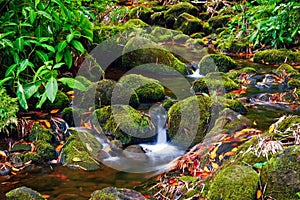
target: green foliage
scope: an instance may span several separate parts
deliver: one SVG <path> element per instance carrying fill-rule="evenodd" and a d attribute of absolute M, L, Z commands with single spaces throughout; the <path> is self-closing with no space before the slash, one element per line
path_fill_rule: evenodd
<path fill-rule="evenodd" d="M 5 133 L 9 134 L 9 128 L 12 128 L 12 126 L 17 124 L 17 121 L 16 114 L 18 111 L 18 104 L 16 103 L 17 99 L 11 97 L 7 94 L 5 89 L 1 87 L 0 90 L 0 102 L 1 100 L 0 109 L 0 132 L 7 132 Z"/>
<path fill-rule="evenodd" d="M 5 84 L 9 86 L 11 90 L 15 92 L 20 104 L 25 109 L 29 108 L 26 100 L 34 96 L 40 100 L 35 107 L 40 108 L 47 98 L 53 103 L 59 85 L 57 79 L 60 73 L 61 69 L 68 67 L 70 69 L 73 64 L 73 56 L 80 56 L 85 54 L 87 44 L 93 40 L 93 27 L 87 16 L 93 16 L 88 7 L 85 8 L 80 5 L 89 1 L 81 1 L 75 2 L 55 0 L 51 1 L 36 1 L 13 0 L 3 4 L 0 20 L 0 30 L 1 68 L 5 73 L 0 84 Z M 72 84 L 72 78 L 58 79 L 63 84 L 75 87 L 79 84 Z M 84 90 L 81 84 L 77 89 Z"/>

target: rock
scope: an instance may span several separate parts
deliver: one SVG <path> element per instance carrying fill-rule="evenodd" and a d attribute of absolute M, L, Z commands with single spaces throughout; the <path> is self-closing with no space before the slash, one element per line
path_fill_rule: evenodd
<path fill-rule="evenodd" d="M 98 159 L 98 153 L 102 150 L 102 146 L 94 136 L 90 133 L 83 131 L 78 131 L 72 130 L 71 135 L 68 139 L 61 153 L 61 157 L 62 163 L 63 164 L 69 167 L 73 167 L 83 169 L 89 171 L 93 170 L 98 169 L 100 168 L 98 163 L 93 159 Z"/>
<path fill-rule="evenodd" d="M 33 190 L 27 187 L 24 186 L 17 188 L 10 191 L 5 194 L 7 200 L 26 200 L 43 200 L 46 198 L 43 198 L 41 194 L 36 191 Z"/>
<path fill-rule="evenodd" d="M 192 87 L 191 87 L 194 91 L 196 93 L 207 93 L 208 95 L 209 91 L 208 87 L 204 78 L 200 78 L 196 80 L 192 83 Z"/>
<path fill-rule="evenodd" d="M 211 102 L 210 98 L 202 96 L 193 96 L 178 102 L 172 105 L 168 112 L 168 118 L 169 122 L 168 127 L 168 136 L 171 140 L 171 142 L 177 145 L 182 146 L 199 143 L 205 135 L 208 127 L 208 122 L 210 118 L 210 112 Z M 195 133 L 195 138 L 192 137 Z M 188 134 L 191 137 L 187 137 Z"/>
<path fill-rule="evenodd" d="M 152 41 L 157 42 L 163 42 L 172 41 L 175 36 L 182 33 L 183 32 L 176 31 L 169 29 L 161 27 L 154 27 L 150 34 Z"/>
<path fill-rule="evenodd" d="M 96 108 L 108 105 L 111 105 L 111 99 L 114 88 L 116 84 L 116 82 L 112 80 L 106 79 L 104 79 L 97 82 L 95 97 L 95 100 Z"/>
<path fill-rule="evenodd" d="M 234 90 L 241 88 L 240 87 L 236 82 L 231 79 L 225 74 L 221 72 L 211 72 L 213 73 L 208 73 L 204 78 L 205 81 L 208 87 L 208 89 L 212 91 L 227 92 Z"/>
<path fill-rule="evenodd" d="M 174 28 L 181 31 L 185 34 L 190 35 L 194 33 L 202 31 L 203 29 L 202 21 L 198 18 L 194 16 L 187 13 L 182 13 L 178 18 L 174 25 Z"/>
<path fill-rule="evenodd" d="M 203 57 L 199 63 L 198 67 L 200 70 L 200 74 L 206 74 L 210 72 L 227 72 L 232 69 L 234 69 L 238 67 L 237 63 L 231 58 L 227 56 L 220 54 L 210 54 L 212 55 L 207 55 Z"/>
<path fill-rule="evenodd" d="M 208 199 L 213 200 L 219 199 L 226 200 L 245 200 L 254 199 L 258 186 L 259 179 L 259 175 L 251 168 L 247 166 L 234 165 L 225 168 L 221 168 L 213 180 L 209 188 L 208 195 L 207 194 Z"/>
<path fill-rule="evenodd" d="M 162 105 L 167 111 L 175 102 L 175 101 L 168 98 L 164 99 L 164 100 L 162 104 Z"/>
<path fill-rule="evenodd" d="M 179 3 L 172 6 L 166 11 L 164 15 L 166 20 L 166 24 L 168 28 L 173 28 L 174 22 L 175 24 L 175 19 L 176 19 L 183 13 L 187 13 L 196 17 L 199 10 L 199 9 L 191 4 L 186 2 L 181 2 L 183 3 Z"/>
<path fill-rule="evenodd" d="M 300 198 L 295 194 L 300 191 L 300 147 L 297 145 L 291 146 L 287 148 L 273 156 L 261 170 L 261 175 L 262 185 L 265 186 L 266 184 L 266 190 L 265 195 L 270 196 L 273 198 L 283 200 L 296 200 Z"/>
<path fill-rule="evenodd" d="M 40 140 L 45 142 L 50 143 L 53 136 L 53 134 L 51 130 L 45 128 L 38 123 L 35 123 L 31 130 L 31 132 L 29 136 L 29 141 L 33 142 L 36 141 Z"/>
<path fill-rule="evenodd" d="M 163 26 L 161 27 L 165 26 L 166 22 L 165 18 L 164 17 L 164 13 L 162 10 L 161 12 L 157 12 L 153 13 L 150 17 L 151 22 L 149 23 L 152 25 Z"/>
<path fill-rule="evenodd" d="M 48 100 L 47 99 L 43 105 L 42 104 L 42 109 L 49 111 L 51 111 L 53 109 L 58 109 L 63 110 L 65 108 L 70 106 L 70 101 L 67 95 L 60 91 L 58 91 L 55 98 L 54 102 L 52 103 Z"/>
<path fill-rule="evenodd" d="M 29 144 L 17 143 L 13 145 L 11 151 L 9 152 L 18 152 L 31 151 L 32 147 L 31 144 Z"/>
<path fill-rule="evenodd" d="M 79 123 L 81 118 L 82 120 L 85 111 L 84 110 L 79 108 L 68 107 L 66 108 L 62 111 L 62 119 L 66 121 L 65 122 L 70 126 L 68 127 L 75 127 L 75 124 L 74 119 L 76 120 L 80 120 L 78 121 Z"/>
<path fill-rule="evenodd" d="M 300 52 L 295 52 L 285 49 L 274 49 L 270 50 L 267 50 L 259 51 L 255 53 L 253 58 L 254 62 L 261 63 L 277 64 L 288 63 L 299 63 L 300 61 Z"/>
<path fill-rule="evenodd" d="M 144 161 L 148 159 L 148 158 L 141 146 L 137 145 L 131 145 L 127 147 L 126 147 L 123 152 L 124 156 L 127 158 L 128 158 L 139 161 Z"/>
<path fill-rule="evenodd" d="M 110 145 L 111 150 L 115 151 L 116 152 L 121 152 L 123 150 L 123 146 L 121 141 L 117 140 L 112 140 L 109 145 Z"/>
<path fill-rule="evenodd" d="M 155 12 L 151 9 L 143 6 L 140 6 L 132 8 L 130 12 L 129 13 L 129 18 L 132 19 L 137 19 L 135 18 L 142 20 L 142 21 L 148 23 L 149 25 L 151 21 L 150 20 L 150 16 Z"/>
<path fill-rule="evenodd" d="M 300 88 L 300 80 L 296 79 L 290 79 L 287 83 L 288 87 L 291 88 Z"/>
<path fill-rule="evenodd" d="M 140 193 L 136 191 L 130 189 L 120 188 L 109 187 L 101 190 L 97 190 L 92 193 L 90 200 L 119 200 L 123 199 L 130 200 L 143 200 L 145 199 L 143 195 Z"/>
<path fill-rule="evenodd" d="M 149 123 L 149 119 L 145 116 L 144 116 L 129 105 L 114 105 L 112 110 L 111 106 L 107 106 L 99 109 L 96 109 L 93 113 L 93 118 L 92 122 L 94 126 L 100 126 L 104 132 L 108 135 L 112 135 L 116 139 L 120 140 L 123 144 L 140 143 L 144 143 L 153 141 L 155 137 L 155 128 Z"/>
<path fill-rule="evenodd" d="M 218 30 L 216 29 L 221 28 L 225 27 L 225 26 L 229 21 L 231 17 L 230 15 L 222 15 L 220 16 L 216 16 L 210 17 L 208 21 L 207 21 L 210 26 L 212 29 L 213 30 Z"/>
<path fill-rule="evenodd" d="M 157 44 L 148 39 L 141 37 L 133 37 L 128 41 L 123 50 L 123 54 L 122 59 L 123 64 L 127 69 L 131 69 L 135 67 L 145 64 L 148 66 L 144 66 L 143 70 L 147 69 L 152 72 L 159 72 L 172 71 L 162 67 L 160 64 L 162 64 L 172 68 L 176 70 L 182 74 L 187 74 L 186 66 L 177 58 L 170 52 Z"/>
<path fill-rule="evenodd" d="M 32 162 L 32 163 L 39 164 L 40 164 L 41 160 L 41 156 L 36 153 L 30 152 L 29 152 L 25 154 L 20 154 L 22 155 L 21 157 L 23 162 L 33 161 Z"/>
<path fill-rule="evenodd" d="M 123 25 L 127 30 L 135 28 L 141 28 L 148 27 L 149 25 L 140 19 L 131 19 L 129 20 Z"/>
<path fill-rule="evenodd" d="M 243 68 L 239 70 L 238 69 L 239 73 L 254 74 L 258 71 L 254 68 L 250 67 L 245 67 Z"/>
<path fill-rule="evenodd" d="M 283 74 L 283 72 L 288 73 L 294 73 L 298 71 L 291 66 L 291 65 L 284 63 L 282 64 L 274 71 L 278 74 Z"/>
<path fill-rule="evenodd" d="M 36 140 L 38 141 L 34 142 L 38 155 L 42 157 L 42 159 L 43 159 L 47 161 L 55 159 L 57 157 L 56 154 L 55 149 L 51 144 L 41 140 Z"/>
<path fill-rule="evenodd" d="M 134 74 L 130 74 L 122 77 L 119 81 L 121 84 L 128 88 L 132 88 L 136 93 L 138 97 L 141 102 L 155 102 L 159 101 L 163 99 L 165 95 L 165 91 L 163 86 L 158 83 L 160 82 L 154 79 L 148 78 L 141 75 Z"/>
<path fill-rule="evenodd" d="M 227 107 L 233 110 L 234 111 L 244 115 L 247 114 L 248 110 L 247 109 L 241 101 L 237 100 L 226 99 L 226 107 Z"/>

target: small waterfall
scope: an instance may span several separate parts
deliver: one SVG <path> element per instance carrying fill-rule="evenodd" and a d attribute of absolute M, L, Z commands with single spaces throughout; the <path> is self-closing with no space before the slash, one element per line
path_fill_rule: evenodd
<path fill-rule="evenodd" d="M 199 78 L 204 77 L 204 76 L 200 74 L 200 70 L 198 69 L 197 68 L 194 72 L 193 70 L 193 73 L 186 76 L 188 77 L 193 78 Z"/>
<path fill-rule="evenodd" d="M 166 124 L 166 109 L 158 105 L 155 105 L 150 108 L 149 113 L 151 117 L 151 120 L 156 128 L 157 138 L 156 143 L 159 144 L 166 144 L 167 142 L 167 136 L 165 124 Z"/>

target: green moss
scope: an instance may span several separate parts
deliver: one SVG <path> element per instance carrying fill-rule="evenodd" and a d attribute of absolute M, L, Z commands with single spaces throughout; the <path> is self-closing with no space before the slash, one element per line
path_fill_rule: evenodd
<path fill-rule="evenodd" d="M 250 74 L 251 73 L 255 73 L 258 71 L 254 68 L 250 67 L 245 67 L 239 70 L 240 73 L 245 73 Z"/>
<path fill-rule="evenodd" d="M 154 128 L 149 123 L 149 119 L 146 117 L 141 115 L 141 113 L 137 111 L 129 105 L 114 105 L 112 111 L 111 106 L 107 106 L 99 109 L 96 109 L 93 113 L 93 118 L 92 123 L 95 125 L 99 124 L 104 132 L 109 135 L 111 135 L 125 144 L 135 143 L 137 141 L 143 142 L 144 141 L 149 141 L 149 137 L 154 136 Z"/>
<path fill-rule="evenodd" d="M 167 98 L 167 99 L 164 100 L 162 106 L 166 109 L 168 110 L 175 102 L 172 100 Z"/>
<path fill-rule="evenodd" d="M 65 108 L 62 112 L 62 117 L 67 123 L 70 127 L 74 127 L 75 126 L 74 119 L 79 120 L 81 119 L 84 114 L 82 114 L 86 111 L 85 110 L 77 108 L 69 107 Z"/>
<path fill-rule="evenodd" d="M 95 100 L 96 107 L 102 107 L 100 106 L 110 105 L 111 103 L 111 99 L 114 88 L 116 84 L 116 82 L 112 80 L 107 79 L 103 79 L 98 82 L 96 87 Z"/>
<path fill-rule="evenodd" d="M 287 73 L 293 73 L 298 71 L 291 66 L 291 65 L 284 63 L 280 65 L 275 71 L 276 73 L 281 74 L 283 73 L 283 71 Z"/>
<path fill-rule="evenodd" d="M 202 74 L 206 74 L 210 72 L 227 72 L 232 69 L 234 69 L 238 67 L 237 63 L 231 58 L 227 56 L 219 54 L 210 54 L 212 55 L 207 55 L 203 57 L 199 63 L 198 68 L 200 69 L 200 73 Z"/>
<path fill-rule="evenodd" d="M 212 182 L 209 189 L 208 194 L 208 200 L 216 200 L 220 199 L 225 200 L 245 200 L 254 199 L 258 186 L 259 179 L 259 175 L 252 169 L 247 166 L 236 165 L 232 166 L 229 166 L 225 168 L 220 169 L 220 170 Z"/>
<path fill-rule="evenodd" d="M 99 44 L 104 41 L 108 38 L 112 38 L 111 37 L 127 30 L 127 27 L 123 26 L 108 26 L 102 25 L 104 26 L 95 27 L 93 33 L 93 42 L 97 44 Z M 97 77 L 97 80 L 99 80 L 99 77 Z"/>
<path fill-rule="evenodd" d="M 171 7 L 167 5 L 165 6 L 158 6 L 152 7 L 152 10 L 156 12 L 159 12 L 168 10 L 168 9 Z"/>
<path fill-rule="evenodd" d="M 21 143 L 17 143 L 13 145 L 11 151 L 12 152 L 20 152 L 27 151 L 31 151 L 32 147 L 30 144 L 25 144 L 27 143 L 23 144 Z"/>
<path fill-rule="evenodd" d="M 157 80 L 145 77 L 141 75 L 134 74 L 131 74 L 124 76 L 118 81 L 122 84 L 129 88 L 130 88 L 134 89 L 138 96 L 141 102 L 154 102 L 159 101 L 163 99 L 165 95 L 165 91 L 163 86 L 159 84 Z"/>
<path fill-rule="evenodd" d="M 54 109 L 58 109 L 62 110 L 70 105 L 70 102 L 68 96 L 62 92 L 58 91 L 55 98 L 54 102 L 52 103 L 48 100 L 43 104 L 42 109 L 50 111 L 50 110 Z"/>
<path fill-rule="evenodd" d="M 204 78 L 200 78 L 198 79 L 192 83 L 192 89 L 193 89 L 195 93 L 207 93 L 208 95 L 209 91 L 208 87 Z"/>
<path fill-rule="evenodd" d="M 274 135 L 272 136 L 276 139 L 281 139 L 287 136 L 287 133 L 290 137 L 291 136 L 293 135 L 293 131 L 296 131 L 297 127 L 295 127 L 295 125 L 300 123 L 300 117 L 296 115 L 292 115 L 284 118 L 277 126 L 277 130 L 281 131 L 279 132 L 273 133 Z M 287 131 L 288 130 L 290 131 Z M 281 132 L 283 133 L 280 133 Z"/>
<path fill-rule="evenodd" d="M 45 128 L 38 123 L 35 123 L 35 124 L 31 130 L 31 132 L 29 136 L 29 141 L 33 141 L 32 142 L 40 140 L 45 142 L 50 143 L 52 138 L 53 134 L 51 131 L 51 130 Z"/>
<path fill-rule="evenodd" d="M 190 35 L 191 38 L 198 39 L 202 39 L 204 35 L 204 33 L 202 32 L 196 32 L 198 33 L 194 33 Z"/>
<path fill-rule="evenodd" d="M 187 35 L 183 34 L 179 34 L 175 36 L 173 37 L 175 38 L 173 38 L 175 42 L 180 43 L 185 43 L 190 37 Z"/>
<path fill-rule="evenodd" d="M 163 10 L 162 12 L 157 12 L 153 13 L 150 17 L 151 21 L 150 24 L 155 25 L 162 26 L 162 27 L 164 26 L 166 22 L 165 21 L 164 14 Z"/>
<path fill-rule="evenodd" d="M 131 69 L 137 66 L 140 66 L 144 64 L 148 64 L 149 70 L 162 72 L 167 70 L 162 68 L 160 64 L 171 67 L 181 73 L 186 75 L 187 71 L 186 66 L 177 58 L 170 52 L 164 49 L 155 43 L 145 38 L 141 37 L 134 37 L 129 40 L 125 46 L 123 50 L 123 54 L 122 59 L 123 64 L 127 69 Z"/>
<path fill-rule="evenodd" d="M 154 11 L 151 9 L 143 6 L 140 6 L 132 8 L 129 14 L 129 18 L 132 19 L 138 18 L 139 19 L 143 21 L 143 22 L 150 23 L 150 16 L 152 15 Z"/>
<path fill-rule="evenodd" d="M 27 187 L 23 186 L 12 190 L 7 193 L 6 194 L 6 199 L 9 200 L 40 200 L 44 200 L 44 199 L 41 194 Z"/>
<path fill-rule="evenodd" d="M 206 22 L 203 24 L 203 32 L 207 35 L 211 34 L 212 32 L 212 27 L 208 24 L 210 23 Z"/>
<path fill-rule="evenodd" d="M 231 79 L 225 74 L 221 72 L 211 72 L 213 73 L 209 73 L 204 77 L 204 81 L 205 80 L 209 90 L 216 90 L 222 92 L 226 92 L 240 88 L 240 87 L 236 82 Z"/>
<path fill-rule="evenodd" d="M 100 190 L 97 190 L 93 192 L 90 199 L 88 200 L 114 200 L 116 199 L 114 195 L 109 193 L 104 192 Z"/>
<path fill-rule="evenodd" d="M 5 133 L 9 134 L 11 128 L 15 127 L 17 125 L 17 121 L 16 114 L 17 113 L 19 109 L 18 108 L 17 100 L 16 98 L 12 98 L 7 94 L 5 89 L 2 87 L 0 87 L 0 98 L 1 102 L 0 107 L 0 132 L 7 132 Z"/>
<path fill-rule="evenodd" d="M 190 34 L 202 31 L 203 29 L 202 21 L 198 18 L 194 16 L 187 13 L 182 13 L 178 18 L 175 23 L 174 26 L 174 28 L 181 31 L 185 34 L 190 35 Z"/>
<path fill-rule="evenodd" d="M 170 124 L 168 130 L 168 135 L 172 142 L 178 145 L 189 143 L 189 145 L 192 139 L 192 145 L 200 142 L 206 133 L 207 127 L 207 123 L 210 117 L 210 110 L 211 102 L 208 97 L 200 96 L 197 97 L 193 96 L 172 105 L 168 112 L 168 116 Z M 187 136 L 192 134 L 193 131 L 197 131 L 195 138 L 189 138 L 193 136 L 187 137 Z M 195 115 L 196 117 L 200 113 L 199 119 L 195 119 Z"/>
<path fill-rule="evenodd" d="M 256 53 L 255 53 L 253 58 L 254 62 L 261 63 L 277 64 L 288 63 L 294 63 L 300 62 L 300 52 L 295 52 L 285 49 L 273 49 L 271 50 L 267 50 L 259 51 Z"/>
<path fill-rule="evenodd" d="M 141 200 L 145 199 L 143 195 L 138 192 L 135 191 L 130 189 L 122 188 L 109 187 L 101 190 L 98 190 L 93 192 L 91 197 L 90 200 L 109 200 L 122 199 L 131 200 L 129 199 Z"/>
<path fill-rule="evenodd" d="M 300 156 L 300 147 L 297 145 L 291 146 L 278 153 L 272 157 L 262 169 L 261 174 L 262 185 L 267 185 L 265 195 L 270 196 L 276 199 L 287 200 L 295 200 L 299 199 L 296 194 L 296 193 L 300 191 L 300 164 L 299 160 Z"/>
<path fill-rule="evenodd" d="M 165 16 L 166 22 L 167 27 L 172 28 L 175 22 L 175 18 L 176 20 L 182 13 L 186 13 L 190 14 L 194 16 L 197 16 L 198 10 L 199 12 L 198 8 L 189 3 L 185 2 L 177 4 L 176 4 L 170 7 L 170 9 L 165 12 Z"/>
<path fill-rule="evenodd" d="M 177 32 L 176 32 L 170 29 L 159 27 L 154 27 L 150 34 L 151 34 L 152 38 L 153 41 L 158 42 L 164 42 L 172 40 L 175 35 L 179 33 Z"/>
<path fill-rule="evenodd" d="M 247 114 L 247 109 L 243 104 L 241 101 L 237 100 L 233 100 L 227 99 L 226 102 L 226 107 L 227 107 L 241 114 Z"/>
<path fill-rule="evenodd" d="M 41 156 L 38 155 L 38 154 L 31 152 L 27 152 L 29 153 L 24 154 L 22 157 L 23 162 L 27 162 L 31 160 L 33 162 L 31 163 L 39 164 L 41 161 Z"/>
<path fill-rule="evenodd" d="M 210 28 L 211 26 L 213 30 L 217 30 L 217 28 L 220 28 L 225 27 L 225 26 L 229 21 L 231 17 L 230 15 L 222 15 L 220 16 L 216 16 L 209 18 L 209 20 L 207 21 L 210 26 Z"/>
<path fill-rule="evenodd" d="M 89 87 L 92 83 L 91 81 L 84 76 L 76 76 L 76 80 L 77 80 L 82 83 L 85 87 Z"/>
<path fill-rule="evenodd" d="M 143 21 L 139 19 L 131 19 L 127 21 L 123 26 L 127 29 L 137 28 L 141 28 L 148 27 L 149 25 Z"/>
<path fill-rule="evenodd" d="M 39 140 L 35 142 L 34 142 L 38 155 L 42 157 L 45 160 L 52 160 L 56 158 L 56 154 L 55 149 L 52 145 L 44 141 L 40 140 Z"/>
<path fill-rule="evenodd" d="M 300 80 L 296 79 L 290 79 L 287 84 L 289 88 L 300 88 Z"/>
<path fill-rule="evenodd" d="M 74 167 L 82 168 L 89 171 L 92 170 L 99 169 L 99 164 L 93 160 L 98 158 L 98 154 L 102 148 L 102 146 L 98 141 L 92 134 L 87 132 L 83 132 L 71 131 L 71 135 L 68 139 L 62 151 L 62 164 L 72 167 L 76 166 Z"/>

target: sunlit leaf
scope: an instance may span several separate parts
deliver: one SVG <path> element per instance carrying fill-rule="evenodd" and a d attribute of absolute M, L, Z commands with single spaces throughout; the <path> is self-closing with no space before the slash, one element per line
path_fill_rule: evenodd
<path fill-rule="evenodd" d="M 71 43 L 75 49 L 76 49 L 82 53 L 84 53 L 85 50 L 83 46 L 80 42 L 76 40 L 72 40 Z"/>
<path fill-rule="evenodd" d="M 86 87 L 80 82 L 77 80 L 73 78 L 69 78 L 63 77 L 65 78 L 61 78 L 57 80 L 63 83 L 63 84 L 68 86 L 73 89 L 76 89 L 82 91 L 86 91 Z"/>
<path fill-rule="evenodd" d="M 28 109 L 28 105 L 26 99 L 25 93 L 22 85 L 18 82 L 17 88 L 17 92 L 16 92 L 20 105 L 26 110 Z"/>

